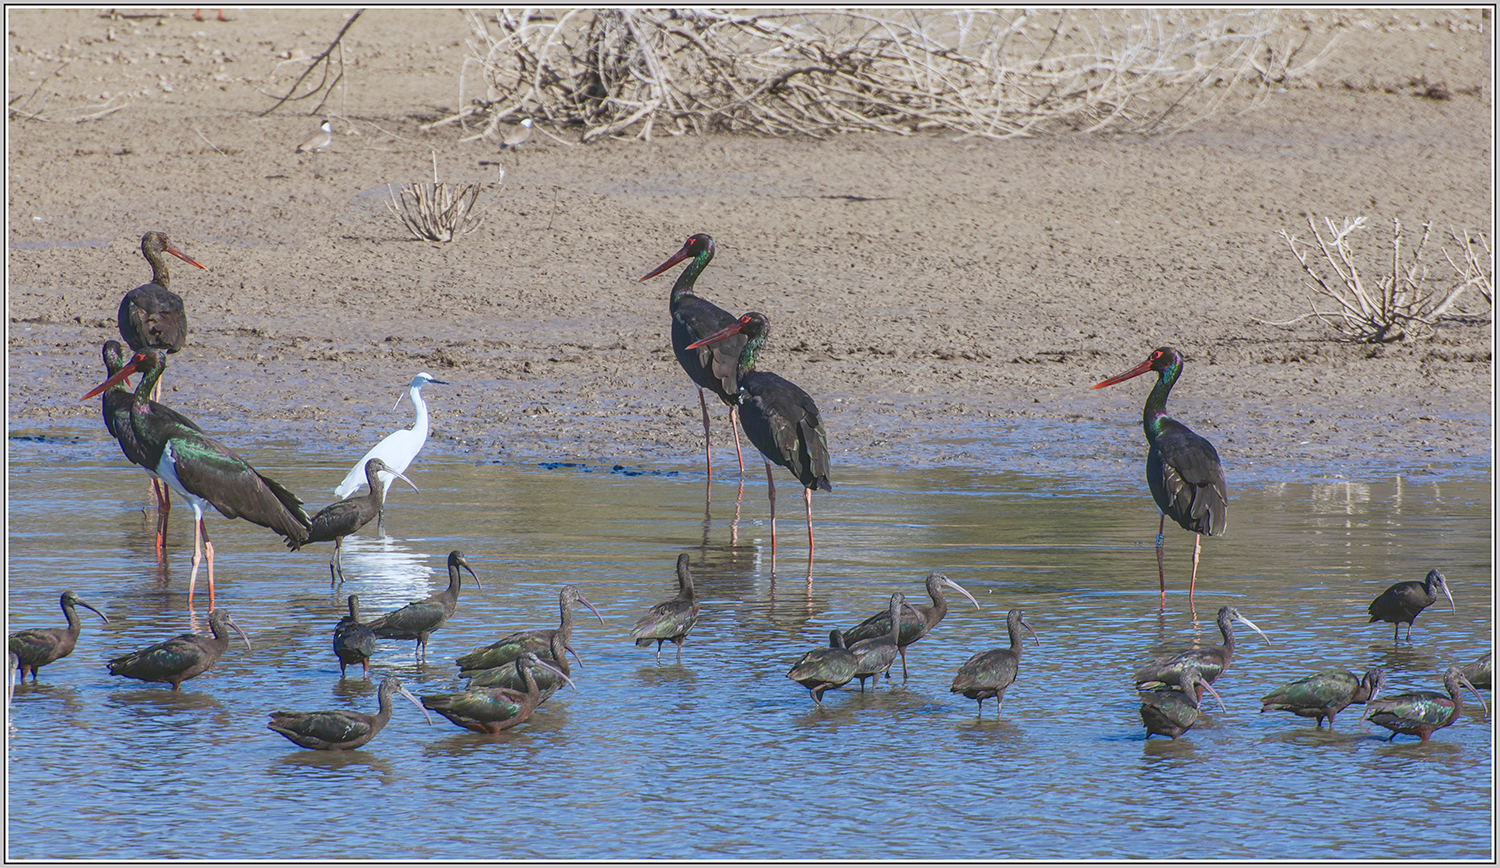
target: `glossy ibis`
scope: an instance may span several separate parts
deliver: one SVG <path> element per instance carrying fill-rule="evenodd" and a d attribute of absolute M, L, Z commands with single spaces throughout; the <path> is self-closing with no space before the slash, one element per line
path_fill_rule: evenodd
<path fill-rule="evenodd" d="M 1159 659 L 1140 668 L 1135 675 L 1135 683 L 1139 686 L 1154 682 L 1181 686 L 1184 673 L 1191 671 L 1201 676 L 1204 683 L 1212 683 L 1230 664 L 1236 646 L 1232 623 L 1241 623 L 1258 633 L 1271 645 L 1269 638 L 1253 622 L 1241 615 L 1235 607 L 1225 606 L 1218 611 L 1217 624 L 1223 638 L 1223 644 L 1188 650 L 1172 656 Z M 1201 687 L 1195 694 L 1195 699 L 1201 701 Z"/>
<path fill-rule="evenodd" d="M 463 693 L 422 696 L 422 702 L 425 707 L 439 713 L 460 727 L 484 734 L 495 734 L 524 722 L 553 691 L 544 691 L 533 674 L 538 670 L 549 671 L 557 679 L 575 687 L 564 671 L 530 651 L 524 651 L 507 667 L 524 686 L 523 690 L 496 687 L 473 689 Z"/>
<path fill-rule="evenodd" d="M 369 673 L 369 661 L 375 651 L 376 643 L 373 628 L 359 621 L 359 604 L 357 595 L 350 595 L 347 599 L 349 614 L 341 619 L 335 627 L 332 644 L 333 650 L 340 662 L 341 678 L 345 677 L 347 665 L 361 663 L 366 679 Z"/>
<path fill-rule="evenodd" d="M 700 344 L 701 339 L 724 330 L 736 321 L 733 315 L 693 293 L 695 281 L 714 256 L 715 248 L 712 238 L 703 232 L 689 237 L 682 248 L 664 263 L 639 280 L 643 281 L 652 278 L 687 258 L 693 257 L 675 282 L 670 294 L 671 338 L 674 354 L 685 372 L 698 387 L 705 435 L 705 455 L 709 484 L 712 479 L 711 455 L 709 447 L 709 417 L 704 390 L 713 391 L 730 409 L 730 425 L 734 438 L 742 478 L 744 473 L 743 461 L 736 422 L 738 400 L 737 369 L 741 352 L 747 341 L 743 336 L 731 336 L 712 346 Z"/>
<path fill-rule="evenodd" d="M 212 637 L 194 633 L 186 633 L 144 649 L 115 658 L 108 663 L 110 674 L 151 682 L 170 683 L 174 691 L 178 691 L 182 682 L 195 677 L 212 668 L 228 648 L 231 629 L 241 637 L 247 649 L 252 647 L 245 633 L 232 620 L 225 609 L 213 609 L 208 616 Z"/>
<path fill-rule="evenodd" d="M 377 523 L 379 533 L 384 537 L 383 506 L 396 474 L 403 473 L 421 450 L 429 433 L 429 423 L 427 407 L 421 395 L 423 385 L 449 385 L 444 381 L 438 380 L 423 371 L 415 376 L 411 382 L 407 393 L 415 409 L 415 423 L 410 429 L 400 429 L 386 436 L 363 456 L 333 491 L 339 498 L 347 498 L 366 482 L 365 464 L 372 458 L 379 458 L 387 465 Z M 397 407 L 401 400 L 398 396 Z"/>
<path fill-rule="evenodd" d="M 559 627 L 514 632 L 482 648 L 475 649 L 457 659 L 461 677 L 469 677 L 477 672 L 506 666 L 527 650 L 533 652 L 546 659 L 550 657 L 568 672 L 565 654 L 571 653 L 582 662 L 570 644 L 574 621 L 574 608 L 580 604 L 592 610 L 603 626 L 602 617 L 591 603 L 587 601 L 575 586 L 565 584 L 559 593 L 560 621 Z M 518 681 L 512 689 L 523 689 Z"/>
<path fill-rule="evenodd" d="M 1460 686 L 1469 687 L 1487 715 L 1487 706 L 1475 687 L 1463 676 L 1460 665 L 1452 664 L 1445 670 L 1444 683 L 1447 695 L 1429 691 L 1416 691 L 1372 700 L 1366 704 L 1365 718 L 1392 731 L 1391 740 L 1398 734 L 1418 735 L 1423 742 L 1427 742 L 1433 732 L 1456 722 L 1462 709 Z"/>
<path fill-rule="evenodd" d="M 856 655 L 858 663 L 854 676 L 860 679 L 861 693 L 863 693 L 865 678 L 872 678 L 872 690 L 877 688 L 880 673 L 889 671 L 899 652 L 900 625 L 903 620 L 903 610 L 910 612 L 914 618 L 920 618 L 920 614 L 912 607 L 906 604 L 904 594 L 897 592 L 890 597 L 887 623 L 891 625 L 887 634 L 868 638 L 849 643 L 848 649 Z"/>
<path fill-rule="evenodd" d="M 903 683 L 908 679 L 906 648 L 923 637 L 947 615 L 948 604 L 942 588 L 947 587 L 956 590 L 971 601 L 978 610 L 979 605 L 972 595 L 945 575 L 933 571 L 925 580 L 926 591 L 933 602 L 931 606 L 908 606 L 907 609 L 916 613 L 917 619 L 902 619 L 898 648 L 903 664 Z M 891 631 L 888 611 L 883 610 L 866 619 L 844 634 L 846 640 L 852 643 L 887 634 Z"/>
<path fill-rule="evenodd" d="M 1475 686 L 1484 689 L 1492 689 L 1492 674 L 1493 670 L 1492 651 L 1487 651 L 1475 661 L 1463 666 L 1460 673 Z"/>
<path fill-rule="evenodd" d="M 1373 667 L 1361 678 L 1343 669 L 1326 670 L 1288 683 L 1262 697 L 1262 713 L 1270 710 L 1289 711 L 1301 717 L 1316 719 L 1316 727 L 1321 728 L 1325 717 L 1331 732 L 1336 713 L 1353 703 L 1368 703 L 1376 698 L 1385 681 L 1384 671 L 1378 667 Z"/>
<path fill-rule="evenodd" d="M 349 497 L 326 506 L 310 519 L 307 540 L 299 541 L 288 538 L 286 542 L 289 549 L 298 550 L 305 544 L 329 541 L 335 541 L 335 549 L 330 565 L 331 578 L 342 582 L 341 551 L 343 538 L 357 532 L 378 515 L 383 507 L 385 489 L 379 484 L 378 473 L 386 472 L 405 482 L 415 490 L 420 490 L 400 472 L 393 471 L 379 458 L 370 458 L 364 465 L 369 490 L 363 495 Z"/>
<path fill-rule="evenodd" d="M 81 631 L 81 622 L 76 612 L 75 606 L 82 606 L 97 614 L 106 623 L 110 622 L 106 615 L 80 599 L 71 589 L 61 595 L 60 604 L 67 623 L 67 627 L 30 629 L 10 634 L 8 638 L 8 649 L 17 656 L 17 668 L 23 681 L 29 669 L 34 683 L 37 679 L 39 668 L 70 655 L 73 651 Z"/>
<path fill-rule="evenodd" d="M 158 349 L 135 355 L 130 363 L 86 396 L 87 400 L 136 372 L 143 374 L 131 404 L 130 422 L 138 444 L 159 477 L 191 504 L 195 512 L 195 545 L 188 603 L 191 610 L 199 564 L 206 549 L 211 611 L 214 606 L 214 551 L 203 520 L 204 507 L 212 506 L 227 518 L 242 518 L 292 539 L 306 540 L 309 520 L 301 505 L 302 501 L 285 487 L 255 470 L 250 464 L 196 426 L 185 422 L 181 414 L 164 412 L 161 405 L 146 398 L 165 370 L 167 350 Z"/>
<path fill-rule="evenodd" d="M 332 142 L 331 127 L 331 122 L 325 119 L 321 124 L 318 130 L 312 134 L 295 149 L 296 153 L 310 152 L 317 153 L 330 146 Z"/>
<path fill-rule="evenodd" d="M 1112 385 L 1151 371 L 1157 372 L 1159 378 L 1144 404 L 1143 426 L 1149 445 L 1146 469 L 1148 485 L 1161 514 L 1156 544 L 1162 608 L 1165 604 L 1165 589 L 1163 551 L 1165 519 L 1169 516 L 1185 530 L 1195 533 L 1192 573 L 1189 598 L 1193 596 L 1201 548 L 1201 534 L 1212 536 L 1223 533 L 1227 524 L 1227 496 L 1225 480 L 1219 457 L 1212 444 L 1166 414 L 1167 397 L 1182 370 L 1183 358 L 1175 348 L 1163 347 L 1155 350 L 1145 362 L 1125 372 L 1094 385 L 1094 389 Z"/>
<path fill-rule="evenodd" d="M 722 330 L 689 345 L 688 349 L 718 343 L 736 335 L 744 335 L 747 339 L 738 361 L 737 374 L 740 423 L 748 437 L 765 458 L 771 514 L 773 573 L 776 552 L 774 483 L 771 468 L 772 461 L 788 469 L 804 487 L 809 543 L 809 579 L 813 560 L 813 537 L 811 521 L 811 500 L 814 489 L 832 490 L 829 478 L 830 462 L 825 433 L 817 407 L 808 393 L 776 374 L 755 369 L 756 356 L 767 340 L 769 329 L 767 317 L 752 311 Z"/>
<path fill-rule="evenodd" d="M 1194 670 L 1188 669 L 1183 674 L 1182 689 L 1162 685 L 1152 689 L 1138 691 L 1141 703 L 1140 714 L 1148 733 L 1147 740 L 1153 734 L 1164 735 L 1174 739 L 1194 726 L 1200 716 L 1201 695 L 1205 689 L 1212 694 L 1224 711 L 1222 699 L 1214 688 Z"/>
<path fill-rule="evenodd" d="M 533 120 L 528 118 L 523 120 L 504 135 L 500 146 L 500 150 L 514 149 L 529 140 L 532 134 Z"/>
<path fill-rule="evenodd" d="M 425 651 L 430 634 L 443 625 L 455 611 L 461 584 L 461 569 L 468 570 L 476 586 L 481 587 L 476 575 L 461 552 L 454 550 L 448 557 L 449 584 L 445 590 L 382 615 L 368 624 L 378 639 L 416 640 L 416 652 L 419 658 L 425 659 Z"/>
<path fill-rule="evenodd" d="M 646 615 L 639 619 L 629 633 L 637 646 L 647 647 L 654 640 L 657 646 L 657 662 L 660 666 L 660 650 L 664 641 L 673 641 L 677 649 L 677 661 L 680 665 L 681 648 L 688 633 L 696 623 L 700 610 L 689 565 L 689 554 L 679 554 L 676 567 L 679 590 L 677 597 L 672 600 L 653 606 Z"/>
<path fill-rule="evenodd" d="M 806 652 L 787 673 L 788 677 L 809 689 L 811 695 L 817 705 L 821 706 L 821 696 L 827 689 L 840 687 L 854 678 L 858 665 L 858 660 L 854 653 L 846 648 L 844 637 L 838 629 L 830 631 L 829 648 L 821 648 Z"/>
<path fill-rule="evenodd" d="M 1391 585 L 1368 606 L 1369 624 L 1378 621 L 1392 622 L 1395 626 L 1393 641 L 1399 641 L 1399 624 L 1408 623 L 1408 641 L 1410 642 L 1411 627 L 1418 614 L 1437 601 L 1439 591 L 1449 600 L 1451 612 L 1457 613 L 1443 573 L 1433 568 L 1422 582 L 1412 581 L 1401 582 Z"/>
<path fill-rule="evenodd" d="M 374 715 L 341 710 L 310 712 L 272 712 L 267 728 L 280 734 L 297 745 L 306 749 L 335 751 L 357 749 L 370 741 L 385 727 L 392 713 L 392 698 L 399 693 L 423 711 L 429 725 L 433 724 L 431 716 L 412 693 L 393 675 L 387 675 L 382 681 L 378 694 L 379 709 Z"/>
<path fill-rule="evenodd" d="M 950 687 L 950 693 L 959 693 L 978 702 L 981 720 L 984 700 L 991 697 L 997 699 L 997 720 L 1002 713 L 1004 690 L 1016 680 L 1024 642 L 1022 627 L 1031 632 L 1035 643 L 1040 644 L 1035 631 L 1024 618 L 1022 610 L 1014 609 L 1007 614 L 1007 625 L 1011 646 L 973 654 L 959 669 Z"/>

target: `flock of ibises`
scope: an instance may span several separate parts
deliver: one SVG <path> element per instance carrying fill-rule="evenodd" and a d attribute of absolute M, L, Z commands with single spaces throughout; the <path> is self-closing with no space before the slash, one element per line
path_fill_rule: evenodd
<path fill-rule="evenodd" d="M 403 473 L 425 442 L 429 425 L 421 387 L 443 382 L 420 373 L 408 387 L 417 423 L 384 439 L 362 458 L 336 490 L 340 500 L 308 517 L 300 498 L 253 467 L 186 417 L 156 400 L 168 357 L 187 341 L 187 321 L 182 299 L 171 291 L 165 253 L 203 269 L 159 232 L 147 232 L 140 245 L 153 279 L 129 292 L 119 306 L 118 325 L 131 353 L 114 340 L 102 348 L 108 379 L 84 397 L 103 396 L 103 420 L 128 460 L 150 473 L 157 510 L 155 547 L 161 562 L 172 490 L 195 511 L 195 541 L 189 592 L 190 610 L 200 563 L 207 560 L 210 635 L 188 633 L 108 661 L 111 674 L 173 686 L 211 669 L 237 634 L 248 648 L 249 638 L 215 602 L 213 549 L 203 518 L 207 508 L 272 529 L 292 548 L 332 541 L 331 580 L 342 581 L 341 541 L 377 518 L 383 536 L 385 497 L 396 478 L 416 487 Z M 808 581 L 813 567 L 812 492 L 831 489 L 829 452 L 822 418 L 812 396 L 788 380 L 756 366 L 770 329 L 765 315 L 753 312 L 736 317 L 694 293 L 694 283 L 715 255 L 712 237 L 697 233 L 643 281 L 687 260 L 670 293 L 671 342 L 679 364 L 700 389 L 709 485 L 712 481 L 707 390 L 727 405 L 743 475 L 738 427 L 765 458 L 770 503 L 773 575 L 776 549 L 773 463 L 788 469 L 803 487 L 808 529 Z M 476 732 L 497 733 L 520 723 L 570 679 L 574 609 L 584 607 L 604 619 L 574 586 L 562 587 L 559 627 L 515 632 L 457 659 L 461 677 L 469 679 L 465 692 L 417 698 L 392 675 L 379 686 L 379 712 L 275 712 L 268 727 L 304 748 L 340 751 L 363 746 L 386 725 L 396 694 Z M 1195 535 L 1189 599 L 1194 590 L 1203 536 L 1224 532 L 1228 503 L 1223 471 L 1213 444 L 1166 414 L 1167 398 L 1184 365 L 1177 350 L 1163 346 L 1139 365 L 1093 387 L 1105 387 L 1151 372 L 1158 378 L 1144 406 L 1148 485 L 1162 516 L 1155 545 L 1164 607 L 1163 536 L 1167 517 Z M 1377 666 L 1359 676 L 1341 669 L 1319 672 L 1283 686 L 1262 698 L 1262 710 L 1286 710 L 1332 728 L 1335 715 L 1352 703 L 1365 704 L 1365 720 L 1423 740 L 1459 719 L 1462 689 L 1491 688 L 1491 653 L 1472 663 L 1447 667 L 1443 692 L 1420 691 L 1381 697 L 1386 676 Z M 857 679 L 875 689 L 900 658 L 905 679 L 907 650 L 947 615 L 946 589 L 978 602 L 952 578 L 933 572 L 924 583 L 932 605 L 913 605 L 897 592 L 886 607 L 847 631 L 832 630 L 828 647 L 806 652 L 788 673 L 820 706 L 824 692 Z M 1178 737 L 1197 722 L 1205 690 L 1223 704 L 1212 684 L 1231 664 L 1237 622 L 1270 639 L 1237 609 L 1225 605 L 1216 615 L 1223 642 L 1151 662 L 1134 673 L 1147 733 Z M 480 582 L 461 551 L 448 555 L 448 588 L 364 623 L 354 594 L 331 642 L 343 677 L 349 665 L 360 664 L 367 678 L 377 639 L 413 640 L 423 660 L 430 635 L 454 615 L 464 574 Z M 1018 608 L 1006 616 L 1010 645 L 975 654 L 960 667 L 949 690 L 983 704 L 992 697 L 1000 710 L 1006 690 L 1017 678 L 1026 632 L 1037 635 Z M 9 636 L 10 669 L 24 677 L 72 653 L 81 631 L 78 606 L 105 616 L 69 590 L 60 596 L 67 627 L 19 631 Z M 678 659 L 700 612 L 687 554 L 677 559 L 678 595 L 650 610 L 629 633 L 639 646 L 675 644 Z M 1369 604 L 1370 620 L 1408 625 L 1442 594 L 1454 608 L 1443 574 L 1433 569 L 1423 582 L 1397 582 Z M 127 378 L 138 373 L 141 381 L 130 391 Z"/>

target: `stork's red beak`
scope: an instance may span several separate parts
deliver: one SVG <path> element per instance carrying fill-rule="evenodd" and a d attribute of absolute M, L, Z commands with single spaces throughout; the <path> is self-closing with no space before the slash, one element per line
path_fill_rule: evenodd
<path fill-rule="evenodd" d="M 79 400 L 87 400 L 98 395 L 137 372 L 137 363 L 145 357 L 138 353 L 128 364 Z"/>
<path fill-rule="evenodd" d="M 167 253 L 171 254 L 190 264 L 202 269 L 207 269 L 205 266 L 188 256 L 169 242 L 165 249 Z"/>
<path fill-rule="evenodd" d="M 654 270 L 639 279 L 641 281 L 649 279 L 659 274 L 687 258 L 690 256 L 688 245 L 683 245 L 685 246 L 665 262 Z"/>
<path fill-rule="evenodd" d="M 740 334 L 743 328 L 743 323 L 736 321 L 735 323 L 724 329 L 688 345 L 685 349 L 695 349 L 718 341 L 737 334 Z"/>
<path fill-rule="evenodd" d="M 1152 363 L 1150 359 L 1125 372 L 1098 383 L 1091 387 L 1093 389 L 1109 386 L 1132 378 L 1148 372 L 1152 370 Z"/>

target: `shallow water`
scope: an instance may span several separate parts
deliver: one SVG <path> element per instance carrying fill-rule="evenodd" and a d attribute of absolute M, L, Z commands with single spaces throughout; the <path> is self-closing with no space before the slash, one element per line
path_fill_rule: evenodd
<path fill-rule="evenodd" d="M 1328 732 L 1287 714 L 1257 714 L 1262 693 L 1318 668 L 1386 666 L 1389 692 L 1437 688 L 1444 664 L 1471 660 L 1492 642 L 1489 479 L 1278 486 L 1232 491 L 1229 535 L 1205 542 L 1194 621 L 1185 592 L 1192 537 L 1167 530 L 1168 606 L 1158 613 L 1153 539 L 1158 519 L 1144 486 L 1096 492 L 1034 476 L 839 468 L 835 492 L 814 497 L 817 564 L 809 586 L 799 489 L 779 476 L 778 575 L 772 579 L 764 475 L 751 474 L 735 519 L 737 470 L 720 463 L 706 522 L 701 470 L 463 462 L 425 454 L 409 474 L 422 491 L 393 488 L 385 540 L 370 529 L 346 543 L 344 586 L 329 590 L 327 543 L 289 554 L 270 531 L 212 516 L 219 602 L 251 636 L 180 693 L 108 676 L 105 660 L 191 628 L 186 602 L 192 511 L 174 509 L 166 577 L 152 555 L 145 474 L 128 466 L 100 430 L 10 440 L 8 629 L 62 624 L 56 597 L 68 588 L 111 616 L 107 626 L 86 610 L 78 651 L 16 691 L 9 717 L 9 858 L 1317 858 L 1492 858 L 1492 727 L 1469 697 L 1461 720 L 1425 744 L 1361 722 L 1355 705 Z M 303 751 L 264 727 L 270 710 L 372 709 L 379 676 L 394 671 L 417 695 L 457 689 L 455 657 L 514 629 L 555 626 L 560 585 L 575 583 L 604 617 L 580 613 L 572 644 L 583 656 L 575 681 L 521 727 L 493 738 L 469 733 L 398 700 L 391 725 L 364 749 L 340 755 Z M 882 609 L 893 590 L 921 598 L 924 575 L 943 570 L 982 604 L 957 599 L 944 623 L 911 649 L 905 686 L 829 691 L 822 710 L 784 673 L 803 651 L 826 644 L 827 632 Z M 1275 643 L 1247 633 L 1219 687 L 1227 706 L 1177 741 L 1145 740 L 1129 678 L 1136 664 L 1199 639 L 1215 643 L 1214 611 L 1234 604 Z M 359 593 L 367 618 L 441 588 L 452 549 L 463 550 L 478 574 L 419 666 L 410 642 L 382 642 L 369 680 L 341 679 L 328 643 L 348 593 Z M 969 654 L 1004 644 L 1005 611 L 1021 606 L 1041 641 L 1027 648 L 1001 718 L 946 689 Z M 673 562 L 690 552 L 704 611 L 676 664 L 669 644 L 661 663 L 625 635 L 645 609 L 674 595 Z M 1418 619 L 1410 646 L 1364 614 L 1367 603 L 1394 580 L 1419 579 L 1434 566 L 1448 576 L 1458 613 L 1436 605 Z M 256 465 L 321 507 L 352 460 L 266 442 L 242 449 Z M 196 625 L 207 625 L 201 575 Z M 1410 817 L 1432 834 L 1411 835 Z"/>

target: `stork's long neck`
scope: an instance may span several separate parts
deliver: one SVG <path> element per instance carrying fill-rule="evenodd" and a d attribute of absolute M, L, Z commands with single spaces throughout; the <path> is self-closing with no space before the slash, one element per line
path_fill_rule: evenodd
<path fill-rule="evenodd" d="M 1166 411 L 1166 405 L 1169 394 L 1181 371 L 1180 363 L 1174 363 L 1160 371 L 1157 381 L 1145 403 L 1143 411 L 1143 428 L 1149 441 L 1153 442 L 1163 429 L 1165 421 L 1170 419 Z"/>
<path fill-rule="evenodd" d="M 693 291 L 695 281 L 712 259 L 714 254 L 713 247 L 710 245 L 701 252 L 695 256 L 674 282 L 670 297 L 670 304 L 675 307 L 684 297 L 692 297 L 696 295 Z"/>
<path fill-rule="evenodd" d="M 143 254 L 152 268 L 152 282 L 166 289 L 170 289 L 170 276 L 168 267 L 161 252 L 149 247 L 143 250 Z"/>
<path fill-rule="evenodd" d="M 743 380 L 745 376 L 755 370 L 756 356 L 767 340 L 768 332 L 763 328 L 752 330 L 748 329 L 744 332 L 748 337 L 747 342 L 742 350 L 737 367 L 737 380 Z"/>

